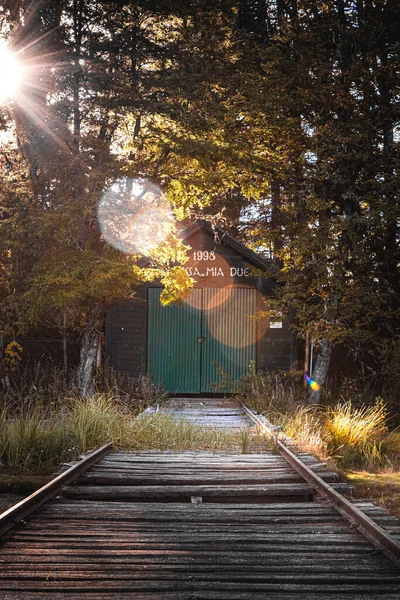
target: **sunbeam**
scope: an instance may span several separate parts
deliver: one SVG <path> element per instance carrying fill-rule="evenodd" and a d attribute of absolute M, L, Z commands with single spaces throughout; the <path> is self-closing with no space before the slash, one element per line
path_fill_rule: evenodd
<path fill-rule="evenodd" d="M 12 99 L 17 92 L 22 79 L 22 67 L 16 55 L 8 47 L 3 41 L 0 45 L 0 102 L 3 103 Z"/>

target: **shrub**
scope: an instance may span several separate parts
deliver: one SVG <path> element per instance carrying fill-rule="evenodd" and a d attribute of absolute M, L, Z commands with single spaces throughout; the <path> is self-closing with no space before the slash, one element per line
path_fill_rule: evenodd
<path fill-rule="evenodd" d="M 26 367 L 9 377 L 7 389 L 0 389 L 0 394 L 4 403 L 11 407 L 15 413 L 24 407 L 35 405 L 52 406 L 54 411 L 55 404 L 59 406 L 70 400 L 79 397 L 79 393 L 74 383 L 74 373 L 69 373 L 68 378 L 62 368 L 45 368 L 37 363 L 34 367 Z M 161 385 L 155 384 L 150 377 L 146 375 L 133 378 L 123 373 L 117 373 L 107 366 L 103 369 L 99 369 L 96 375 L 95 386 L 98 393 L 109 394 L 122 401 L 129 406 L 132 411 L 139 412 L 145 408 L 158 402 L 162 402 L 167 396 Z"/>
<path fill-rule="evenodd" d="M 237 397 L 241 399 L 250 407 L 261 413 L 280 412 L 286 414 L 292 413 L 296 408 L 300 404 L 304 401 L 304 388 L 302 382 L 302 376 L 298 373 L 279 371 L 267 374 L 255 373 L 250 364 L 249 373 L 239 380 L 237 388 Z"/>
<path fill-rule="evenodd" d="M 150 375 L 140 375 L 136 377 L 132 377 L 125 373 L 118 373 L 106 364 L 103 368 L 97 371 L 95 384 L 96 388 L 99 393 L 109 393 L 121 400 L 133 410 L 139 412 L 144 409 L 157 403 L 162 403 L 169 395 L 164 392 L 162 384 L 155 384 Z"/>

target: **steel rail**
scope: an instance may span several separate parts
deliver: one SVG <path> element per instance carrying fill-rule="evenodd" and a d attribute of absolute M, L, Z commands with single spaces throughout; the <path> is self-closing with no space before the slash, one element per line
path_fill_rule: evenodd
<path fill-rule="evenodd" d="M 309 484 L 315 488 L 318 493 L 326 499 L 332 502 L 336 509 L 363 535 L 375 546 L 382 551 L 398 566 L 400 566 L 400 542 L 376 523 L 364 513 L 322 479 L 303 462 L 284 444 L 278 439 L 278 435 L 247 407 L 243 403 L 239 401 L 247 415 L 266 433 L 275 439 L 278 450 L 283 457 Z"/>
<path fill-rule="evenodd" d="M 65 485 L 68 485 L 99 460 L 112 449 L 112 443 L 109 442 L 88 455 L 29 496 L 4 512 L 0 516 L 0 537 L 27 516 L 61 491 Z"/>

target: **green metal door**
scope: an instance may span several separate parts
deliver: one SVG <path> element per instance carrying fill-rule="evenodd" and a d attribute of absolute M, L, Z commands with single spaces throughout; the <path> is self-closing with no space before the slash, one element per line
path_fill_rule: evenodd
<path fill-rule="evenodd" d="M 164 307 L 160 304 L 160 295 L 163 289 L 155 288 L 149 288 L 148 301 L 148 339 L 147 370 L 153 376 L 155 383 L 162 383 L 166 391 L 173 393 L 200 393 L 201 344 L 197 341 L 201 334 L 201 298 L 202 290 L 198 289 L 193 290 L 191 296 L 192 300 L 191 304 L 184 303 L 180 306 L 175 305 Z"/>
<path fill-rule="evenodd" d="M 230 392 L 232 388 L 231 384 L 247 373 L 249 362 L 256 359 L 256 322 L 249 317 L 256 313 L 256 289 L 227 289 L 209 288 L 193 290 L 188 302 L 178 306 L 162 307 L 160 303 L 161 288 L 150 288 L 148 298 L 148 371 L 157 383 L 162 383 L 165 390 L 173 393 Z"/>
<path fill-rule="evenodd" d="M 232 384 L 247 373 L 250 362 L 256 359 L 256 321 L 249 316 L 256 314 L 256 289 L 237 289 L 227 288 L 219 290 L 209 288 L 203 290 L 203 332 L 204 340 L 203 345 L 201 386 L 202 392 L 232 392 Z"/>

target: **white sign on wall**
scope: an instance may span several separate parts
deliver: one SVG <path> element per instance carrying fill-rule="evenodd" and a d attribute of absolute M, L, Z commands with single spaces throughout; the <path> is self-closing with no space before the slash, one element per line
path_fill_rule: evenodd
<path fill-rule="evenodd" d="M 270 327 L 271 328 L 277 329 L 281 329 L 283 326 L 283 324 L 281 320 L 277 320 L 282 317 L 282 312 L 276 311 L 271 311 L 269 328 Z"/>

